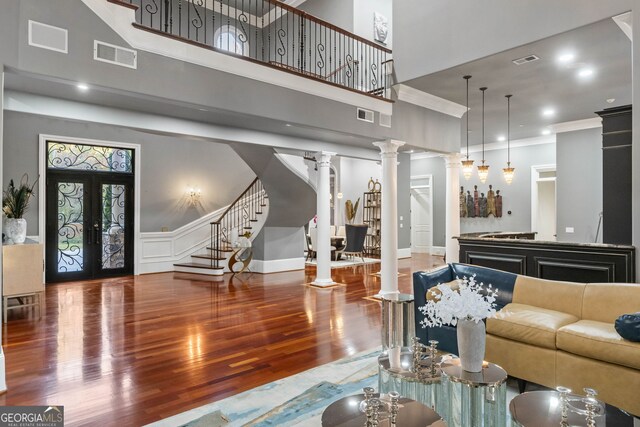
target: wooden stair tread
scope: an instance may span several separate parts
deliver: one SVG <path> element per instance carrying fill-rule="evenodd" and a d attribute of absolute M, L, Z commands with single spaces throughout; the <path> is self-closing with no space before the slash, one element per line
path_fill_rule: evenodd
<path fill-rule="evenodd" d="M 226 247 L 224 248 L 220 248 L 219 251 L 222 252 L 233 252 L 233 249 L 231 248 Z M 216 249 L 209 247 L 205 248 L 208 250 L 215 251 Z"/>
<path fill-rule="evenodd" d="M 256 214 L 261 214 L 264 212 L 260 211 L 257 211 Z"/>
<path fill-rule="evenodd" d="M 258 222 L 258 220 L 256 219 L 252 219 L 248 221 L 252 222 Z"/>
<path fill-rule="evenodd" d="M 220 257 L 216 258 L 210 255 L 203 255 L 200 254 L 196 255 L 191 255 L 192 258 L 204 259 L 211 260 L 225 261 L 227 259 L 224 257 Z"/>
<path fill-rule="evenodd" d="M 219 267 L 212 267 L 211 265 L 196 263 L 177 263 L 173 265 L 176 267 L 198 268 L 206 269 L 219 270 L 223 269 L 225 268 L 221 266 Z"/>

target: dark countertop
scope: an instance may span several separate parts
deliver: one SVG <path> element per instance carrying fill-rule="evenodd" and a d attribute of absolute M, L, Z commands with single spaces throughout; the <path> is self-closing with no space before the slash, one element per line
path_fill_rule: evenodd
<path fill-rule="evenodd" d="M 563 242 L 525 239 L 509 238 L 502 238 L 482 237 L 487 235 L 506 234 L 512 235 L 522 234 L 524 235 L 532 233 L 530 232 L 515 233 L 501 232 L 491 233 L 483 232 L 481 233 L 470 233 L 462 234 L 457 237 L 453 237 L 461 241 L 495 242 L 496 243 L 519 245 L 543 245 L 566 246 L 574 246 L 593 248 L 612 248 L 633 249 L 634 247 L 630 245 L 620 245 L 613 244 L 591 243 Z"/>

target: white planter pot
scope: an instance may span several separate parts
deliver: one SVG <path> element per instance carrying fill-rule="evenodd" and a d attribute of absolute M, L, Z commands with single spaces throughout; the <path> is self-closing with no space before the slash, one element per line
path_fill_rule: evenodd
<path fill-rule="evenodd" d="M 17 219 L 11 218 L 6 218 L 4 226 L 4 232 L 7 238 L 16 243 L 22 243 L 26 240 L 27 224 L 26 220 L 22 218 Z"/>
<path fill-rule="evenodd" d="M 460 320 L 457 324 L 457 338 L 459 354 L 462 369 L 468 372 L 481 372 L 485 353 L 485 341 L 486 331 L 484 321 L 476 322 L 468 320 Z"/>

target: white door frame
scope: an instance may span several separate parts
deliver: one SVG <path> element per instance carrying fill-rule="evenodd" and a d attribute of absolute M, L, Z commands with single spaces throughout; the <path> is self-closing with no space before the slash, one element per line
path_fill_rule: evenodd
<path fill-rule="evenodd" d="M 434 206 L 433 205 L 433 193 L 434 187 L 432 174 L 425 174 L 423 175 L 414 175 L 410 176 L 410 197 L 413 197 L 411 190 L 419 188 L 424 188 L 429 187 L 430 189 L 429 193 L 430 217 L 430 226 L 431 228 L 429 244 L 429 254 L 433 255 L 433 236 L 434 232 L 433 215 Z M 429 183 L 427 186 L 423 185 L 413 185 L 412 182 L 413 180 L 428 179 Z M 410 220 L 411 234 L 411 242 L 410 249 L 413 250 L 413 224 Z M 411 206 L 411 200 L 410 202 L 410 208 Z"/>
<path fill-rule="evenodd" d="M 538 210 L 538 181 L 556 181 L 556 177 L 550 178 L 540 178 L 541 173 L 556 171 L 556 164 L 548 164 L 544 165 L 532 165 L 531 168 L 531 231 L 534 232 L 537 224 Z M 557 222 L 557 190 L 556 192 L 556 224 Z"/>
<path fill-rule="evenodd" d="M 141 251 L 140 210 L 141 166 L 141 144 L 119 142 L 61 136 L 45 134 L 39 134 L 39 164 L 38 207 L 39 223 L 38 240 L 43 246 L 43 256 L 46 256 L 46 188 L 47 156 L 47 141 L 53 141 L 65 143 L 92 145 L 130 149 L 134 150 L 134 259 L 134 275 L 138 275 L 141 256 Z M 44 280 L 44 270 L 43 272 L 43 282 Z"/>

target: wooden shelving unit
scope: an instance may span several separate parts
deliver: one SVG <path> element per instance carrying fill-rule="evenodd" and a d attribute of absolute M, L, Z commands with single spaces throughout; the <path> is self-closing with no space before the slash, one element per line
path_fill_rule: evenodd
<path fill-rule="evenodd" d="M 380 256 L 381 252 L 381 192 L 365 192 L 363 196 L 364 205 L 363 206 L 363 222 L 369 226 L 365 240 L 365 255 Z"/>

